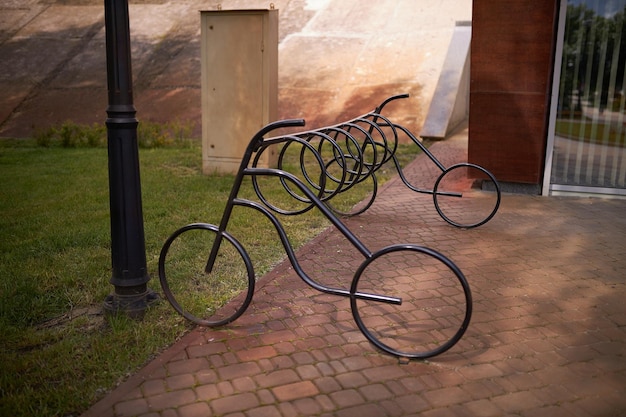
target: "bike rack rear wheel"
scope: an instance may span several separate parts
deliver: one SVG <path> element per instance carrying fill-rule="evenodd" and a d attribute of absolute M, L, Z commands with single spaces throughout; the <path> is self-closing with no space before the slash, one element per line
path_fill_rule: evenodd
<path fill-rule="evenodd" d="M 251 302 L 255 287 L 255 276 L 251 260 L 243 247 L 236 239 L 226 232 L 220 232 L 216 226 L 202 223 L 186 225 L 174 232 L 165 243 L 161 251 L 159 261 L 159 278 L 165 296 L 176 311 L 187 319 L 199 325 L 213 327 L 225 325 L 233 321 L 243 314 Z M 215 241 L 221 235 L 220 248 L 214 264 L 207 268 L 207 258 Z"/>

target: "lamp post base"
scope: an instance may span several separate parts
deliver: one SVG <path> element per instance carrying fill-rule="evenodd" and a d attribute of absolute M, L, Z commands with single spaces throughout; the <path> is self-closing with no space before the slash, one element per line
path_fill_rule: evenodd
<path fill-rule="evenodd" d="M 150 289 L 148 289 L 143 292 L 135 294 L 119 294 L 115 293 L 108 295 L 105 299 L 103 307 L 106 315 L 114 315 L 123 314 L 134 320 L 142 320 L 148 307 L 159 300 L 159 295 Z"/>

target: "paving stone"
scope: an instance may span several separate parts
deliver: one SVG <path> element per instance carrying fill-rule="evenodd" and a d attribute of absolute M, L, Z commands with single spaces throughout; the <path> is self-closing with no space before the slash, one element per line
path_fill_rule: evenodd
<path fill-rule="evenodd" d="M 204 417 L 210 415 L 211 410 L 207 403 L 201 402 L 198 402 L 184 406 L 178 408 L 177 413 L 179 417 Z"/>
<path fill-rule="evenodd" d="M 313 356 L 308 352 L 295 352 L 295 353 L 291 355 L 292 359 L 297 363 L 295 364 L 301 365 L 312 364 L 316 362 Z M 308 344 L 307 342 L 307 346 L 309 346 Z"/>
<path fill-rule="evenodd" d="M 385 410 L 382 415 L 393 416 L 401 416 L 407 412 L 399 406 L 395 400 L 383 400 L 377 404 Z"/>
<path fill-rule="evenodd" d="M 396 365 L 389 365 L 387 366 L 381 366 L 374 369 L 369 369 L 363 370 L 363 374 L 372 382 L 380 382 L 388 380 L 392 380 L 400 378 L 405 376 L 405 372 L 403 368 Z"/>
<path fill-rule="evenodd" d="M 363 397 L 360 395 L 358 391 L 351 389 L 342 390 L 331 393 L 329 396 L 332 400 L 338 407 L 343 408 L 354 406 L 358 404 L 362 404 L 364 401 Z"/>
<path fill-rule="evenodd" d="M 481 399 L 479 400 L 466 402 L 462 407 L 471 415 L 478 417 L 494 417 L 503 415 L 503 411 L 490 401 L 486 399 Z"/>
<path fill-rule="evenodd" d="M 228 380 L 241 377 L 257 375 L 257 374 L 261 373 L 261 370 L 257 363 L 253 362 L 246 362 L 242 363 L 237 363 L 221 367 L 218 371 L 220 378 L 224 380 Z"/>
<path fill-rule="evenodd" d="M 200 358 L 179 360 L 174 361 L 167 364 L 167 370 L 170 375 L 179 375 L 189 373 L 195 373 L 203 370 L 209 367 L 208 361 L 204 358 Z"/>
<path fill-rule="evenodd" d="M 235 392 L 252 392 L 257 390 L 257 386 L 252 378 L 247 376 L 242 378 L 233 379 L 232 384 Z"/>
<path fill-rule="evenodd" d="M 246 413 L 250 417 L 282 417 L 280 410 L 276 406 L 272 405 L 260 407 L 251 410 Z"/>
<path fill-rule="evenodd" d="M 192 403 L 197 399 L 196 395 L 194 391 L 190 389 L 184 389 L 176 391 L 162 393 L 155 396 L 147 397 L 147 399 L 150 409 L 155 410 L 164 410 L 172 407 L 176 407 Z"/>
<path fill-rule="evenodd" d="M 144 398 L 140 398 L 120 403 L 115 405 L 115 411 L 116 415 L 127 417 L 134 416 L 142 414 L 148 412 L 149 410 L 148 402 Z"/>
<path fill-rule="evenodd" d="M 404 414 L 412 414 L 419 413 L 426 410 L 430 408 L 429 404 L 421 395 L 415 394 L 409 394 L 393 399 L 396 403 L 402 410 Z"/>
<path fill-rule="evenodd" d="M 357 388 L 366 385 L 368 382 L 366 378 L 359 372 L 348 372 L 337 376 L 336 379 L 341 385 L 344 389 L 353 388 Z"/>
<path fill-rule="evenodd" d="M 336 407 L 328 395 L 322 394 L 315 396 L 315 400 L 320 406 L 324 411 L 331 411 L 336 409 Z"/>
<path fill-rule="evenodd" d="M 316 415 L 320 414 L 323 410 L 321 404 L 317 402 L 315 398 L 301 398 L 299 399 L 292 400 L 293 405 L 298 411 L 302 416 Z"/>
<path fill-rule="evenodd" d="M 498 396 L 492 399 L 493 403 L 500 408 L 506 413 L 517 413 L 521 411 L 541 407 L 542 403 L 538 398 L 529 391 L 521 391 L 519 392 L 513 392 Z"/>
<path fill-rule="evenodd" d="M 273 388 L 272 391 L 275 397 L 280 401 L 291 401 L 295 399 L 302 398 L 310 397 L 318 394 L 319 392 L 318 388 L 310 381 L 303 381 L 279 386 Z"/>
<path fill-rule="evenodd" d="M 152 380 L 148 380 L 144 382 L 141 386 L 141 390 L 144 396 L 147 397 L 157 395 L 166 392 L 166 384 L 164 380 L 160 379 L 154 379 Z"/>
<path fill-rule="evenodd" d="M 218 398 L 220 394 L 219 390 L 216 384 L 212 383 L 205 385 L 201 385 L 194 388 L 195 393 L 196 391 L 197 398 L 201 399 L 204 401 L 209 401 L 213 399 Z"/>
<path fill-rule="evenodd" d="M 237 355 L 239 359 L 243 362 L 253 361 L 257 361 L 261 359 L 275 357 L 277 354 L 276 350 L 271 346 L 261 346 L 253 348 L 247 348 L 244 350 L 237 351 Z"/>
<path fill-rule="evenodd" d="M 307 364 L 309 365 L 304 365 L 296 367 L 296 371 L 300 377 L 304 380 L 314 380 L 320 377 L 321 377 L 321 375 L 316 367 L 312 364 Z"/>
<path fill-rule="evenodd" d="M 210 406 L 214 414 L 219 415 L 225 415 L 227 414 L 251 409 L 259 406 L 259 399 L 252 393 L 245 393 L 241 394 L 236 394 L 221 398 L 216 399 L 210 402 Z"/>
<path fill-rule="evenodd" d="M 388 399 L 393 397 L 393 393 L 390 392 L 385 385 L 381 384 L 370 384 L 362 387 L 358 390 L 361 395 L 365 398 L 366 402 L 371 403 L 376 402 L 383 399 Z"/>
<path fill-rule="evenodd" d="M 296 382 L 300 380 L 299 376 L 297 374 L 294 370 L 290 369 L 286 369 L 284 370 L 279 370 L 271 373 L 258 375 L 254 378 L 256 382 L 260 387 L 264 388 L 268 388 Z"/>
<path fill-rule="evenodd" d="M 213 343 L 208 343 L 199 345 L 191 346 L 186 349 L 188 354 L 189 358 L 195 358 L 209 356 L 214 354 L 225 353 L 227 350 L 226 344 L 222 342 L 217 342 Z"/>
<path fill-rule="evenodd" d="M 434 407 L 445 407 L 469 401 L 471 399 L 470 395 L 460 388 L 455 386 L 451 387 L 447 387 L 436 390 L 427 391 L 423 393 L 424 398 Z"/>
<path fill-rule="evenodd" d="M 347 408 L 339 411 L 335 414 L 338 417 L 350 417 L 354 416 L 367 417 L 377 417 L 381 416 L 386 415 L 386 410 L 378 404 L 373 403 L 371 404 L 366 404 L 354 407 Z"/>
<path fill-rule="evenodd" d="M 225 397 L 231 395 L 232 395 L 236 392 L 231 381 L 229 380 L 225 380 L 227 381 L 219 381 L 216 385 L 221 397 Z"/>

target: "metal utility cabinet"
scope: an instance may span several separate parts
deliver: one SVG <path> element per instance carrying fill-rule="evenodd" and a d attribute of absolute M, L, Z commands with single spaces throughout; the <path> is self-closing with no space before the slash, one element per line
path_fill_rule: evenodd
<path fill-rule="evenodd" d="M 260 129 L 277 118 L 278 84 L 278 10 L 219 10 L 215 11 L 201 11 L 202 140 L 203 172 L 207 174 L 214 173 L 236 173 L 250 138 Z M 276 155 L 272 153 L 264 156 L 259 165 L 269 167 L 275 165 Z"/>

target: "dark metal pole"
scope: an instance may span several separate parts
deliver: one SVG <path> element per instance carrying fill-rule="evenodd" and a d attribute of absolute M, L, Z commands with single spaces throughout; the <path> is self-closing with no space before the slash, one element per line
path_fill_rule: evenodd
<path fill-rule="evenodd" d="M 121 312 L 135 318 L 141 318 L 149 303 L 156 299 L 156 295 L 146 286 L 150 278 L 147 269 L 145 249 L 137 136 L 138 121 L 135 117 L 136 111 L 133 103 L 128 0 L 105 0 L 106 53 L 107 63 L 108 104 L 106 121 L 108 146 L 111 233 L 112 276 L 110 281 L 114 288 L 114 293 L 108 296 L 104 303 L 105 311 L 114 313 Z"/>

